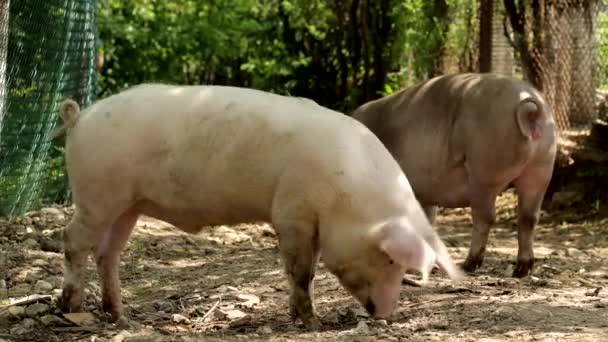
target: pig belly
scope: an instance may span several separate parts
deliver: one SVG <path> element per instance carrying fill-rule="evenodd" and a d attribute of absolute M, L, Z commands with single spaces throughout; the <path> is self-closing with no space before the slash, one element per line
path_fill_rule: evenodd
<path fill-rule="evenodd" d="M 467 175 L 464 167 L 452 171 L 443 177 L 438 178 L 425 175 L 419 180 L 415 179 L 412 181 L 412 185 L 415 190 L 417 199 L 424 205 L 434 205 L 449 208 L 455 208 L 468 207 L 470 204 L 470 198 L 471 192 Z"/>
<path fill-rule="evenodd" d="M 222 225 L 233 225 L 243 223 L 266 222 L 270 221 L 269 215 L 259 209 L 245 206 L 232 206 L 227 204 L 223 206 L 207 206 L 201 205 L 200 207 L 190 206 L 183 206 L 179 207 L 171 204 L 163 204 L 149 200 L 142 200 L 136 204 L 136 207 L 141 214 L 161 220 L 168 223 L 185 232 L 193 234 L 198 233 L 206 227 Z"/>

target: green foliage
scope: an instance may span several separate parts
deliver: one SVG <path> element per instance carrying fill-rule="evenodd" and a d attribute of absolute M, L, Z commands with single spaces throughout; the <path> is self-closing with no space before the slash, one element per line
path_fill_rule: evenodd
<path fill-rule="evenodd" d="M 99 29 L 106 64 L 99 78 L 99 94 L 103 97 L 140 82 L 165 82 L 183 84 L 220 84 L 250 87 L 278 93 L 309 97 L 323 105 L 346 112 L 366 101 L 396 90 L 411 81 L 440 73 L 444 53 L 459 53 L 471 38 L 459 38 L 449 45 L 445 43 L 448 38 L 471 34 L 463 15 L 474 9 L 475 0 L 450 0 L 433 2 L 418 0 L 383 0 L 377 1 L 355 0 L 220 0 L 206 1 L 184 0 L 100 0 L 98 15 Z"/>
<path fill-rule="evenodd" d="M 146 81 L 192 84 L 197 83 L 239 83 L 238 76 L 244 56 L 254 35 L 262 29 L 262 25 L 254 19 L 255 0 L 222 0 L 206 1 L 184 0 L 159 1 L 147 0 L 100 0 L 98 15 L 99 34 L 103 44 L 102 50 L 105 54 L 105 68 L 99 80 L 100 95 L 107 95 L 129 86 Z"/>

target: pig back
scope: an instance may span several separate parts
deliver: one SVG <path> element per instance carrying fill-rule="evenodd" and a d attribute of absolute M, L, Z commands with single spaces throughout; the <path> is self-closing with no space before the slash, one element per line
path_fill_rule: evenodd
<path fill-rule="evenodd" d="M 133 199 L 145 199 L 154 203 L 157 208 L 188 212 L 204 206 L 206 219 L 214 216 L 218 221 L 250 219 L 267 220 L 277 187 L 291 187 L 297 196 L 307 196 L 306 192 L 313 187 L 346 188 L 348 183 L 335 175 L 355 160 L 361 168 L 349 167 L 351 173 L 367 174 L 368 165 L 355 155 L 360 153 L 357 147 L 370 132 L 352 119 L 306 100 L 285 97 L 248 89 L 228 87 L 181 87 L 161 85 L 147 85 L 136 87 L 98 102 L 86 111 L 69 137 L 66 148 L 70 177 L 80 192 L 88 192 L 91 196 L 102 189 L 112 188 Z M 225 208 L 239 208 L 239 215 Z"/>

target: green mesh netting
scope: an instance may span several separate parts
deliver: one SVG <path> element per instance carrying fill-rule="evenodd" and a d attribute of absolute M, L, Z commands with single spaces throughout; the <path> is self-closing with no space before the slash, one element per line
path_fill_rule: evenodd
<path fill-rule="evenodd" d="M 96 92 L 95 63 L 96 34 L 95 19 L 96 0 L 0 0 L 0 215 L 20 214 L 49 202 L 60 202 L 69 199 L 67 181 L 63 159 L 63 138 L 52 139 L 49 133 L 62 122 L 58 114 L 59 103 L 66 97 L 72 97 L 84 107 L 94 101 Z"/>

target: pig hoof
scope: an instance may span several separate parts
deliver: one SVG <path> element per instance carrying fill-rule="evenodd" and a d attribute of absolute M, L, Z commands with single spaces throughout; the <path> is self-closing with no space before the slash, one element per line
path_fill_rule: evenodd
<path fill-rule="evenodd" d="M 60 299 L 59 297 L 58 305 L 61 311 L 65 313 L 72 313 L 83 312 L 83 307 L 81 301 L 75 300 L 75 290 L 73 286 L 68 286 L 63 287 Z"/>
<path fill-rule="evenodd" d="M 116 321 L 115 324 L 118 329 L 127 329 L 131 328 L 131 326 L 128 319 L 124 316 L 120 316 Z"/>
<path fill-rule="evenodd" d="M 467 257 L 462 267 L 466 272 L 471 273 L 472 273 L 480 267 L 482 266 L 483 262 L 483 258 L 481 257 Z"/>
<path fill-rule="evenodd" d="M 310 331 L 319 331 L 321 328 L 321 324 L 317 318 L 315 317 L 314 317 L 307 319 L 303 320 L 303 323 L 306 329 Z"/>
<path fill-rule="evenodd" d="M 533 266 L 533 260 L 528 260 L 526 261 L 518 261 L 515 268 L 513 272 L 513 277 L 518 278 L 522 278 L 527 276 L 530 272 Z"/>

